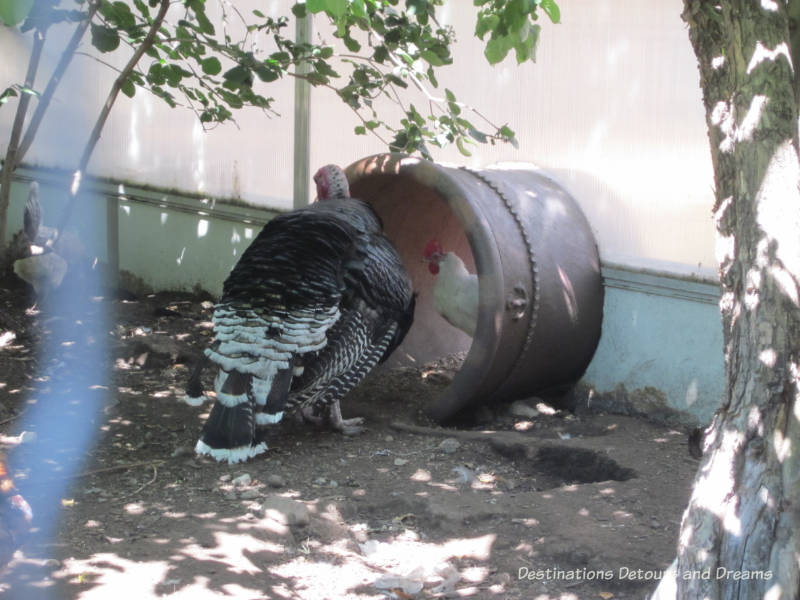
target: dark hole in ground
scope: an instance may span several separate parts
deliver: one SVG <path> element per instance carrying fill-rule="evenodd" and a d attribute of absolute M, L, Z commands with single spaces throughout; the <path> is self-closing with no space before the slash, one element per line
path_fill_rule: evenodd
<path fill-rule="evenodd" d="M 633 469 L 621 466 L 614 460 L 600 452 L 579 448 L 569 448 L 561 446 L 543 446 L 537 452 L 534 458 L 533 467 L 539 472 L 552 477 L 560 478 L 565 484 L 580 483 L 589 483 L 612 480 L 619 481 L 625 481 L 637 476 Z"/>

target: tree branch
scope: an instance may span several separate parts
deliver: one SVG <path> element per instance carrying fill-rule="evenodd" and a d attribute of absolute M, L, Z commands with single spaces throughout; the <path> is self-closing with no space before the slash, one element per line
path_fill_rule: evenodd
<path fill-rule="evenodd" d="M 7 213 L 10 197 L 10 186 L 12 177 L 17 161 L 17 153 L 31 94 L 23 90 L 20 96 L 0 178 L 0 252 L 5 248 L 5 232 L 7 220 Z M 32 91 L 45 40 L 45 30 L 36 29 L 34 33 L 34 42 L 26 74 L 24 87 Z"/>
<path fill-rule="evenodd" d="M 66 46 L 52 75 L 45 89 L 40 97 L 17 153 L 14 169 L 20 164 L 31 145 L 47 109 L 62 78 L 72 59 L 83 36 L 99 6 L 99 2 L 95 1 L 90 3 L 88 12 L 85 19 L 80 22 Z"/>
<path fill-rule="evenodd" d="M 158 32 L 163 22 L 170 5 L 170 0 L 161 0 L 159 10 L 150 27 L 148 33 L 120 73 L 114 82 L 87 142 L 73 177 L 73 183 L 70 190 L 70 199 L 57 228 L 59 236 L 56 242 L 56 248 L 62 239 L 61 234 L 68 221 L 75 203 L 83 174 L 99 139 L 111 110 L 124 83 L 144 54 L 153 46 Z"/>

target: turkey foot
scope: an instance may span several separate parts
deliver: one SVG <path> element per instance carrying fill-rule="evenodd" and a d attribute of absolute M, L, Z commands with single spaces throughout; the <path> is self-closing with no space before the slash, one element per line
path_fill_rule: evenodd
<path fill-rule="evenodd" d="M 364 419 L 360 417 L 345 419 L 342 416 L 339 401 L 337 400 L 327 406 L 326 414 L 318 416 L 314 414 L 313 407 L 309 406 L 303 407 L 301 411 L 302 416 L 305 421 L 316 425 L 321 426 L 327 423 L 332 429 L 348 436 L 354 436 L 363 432 L 364 428 L 360 426 L 364 423 Z"/>

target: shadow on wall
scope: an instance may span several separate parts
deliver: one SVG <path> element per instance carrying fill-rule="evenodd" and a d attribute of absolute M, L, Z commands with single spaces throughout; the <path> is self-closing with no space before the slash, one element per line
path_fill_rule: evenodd
<path fill-rule="evenodd" d="M 700 207 L 690 198 L 665 199 L 657 181 L 637 184 L 622 188 L 611 179 L 603 179 L 592 173 L 567 169 L 548 169 L 543 170 L 576 198 L 590 223 L 598 242 L 602 263 L 623 264 L 635 268 L 672 272 L 681 276 L 693 276 L 713 281 L 717 279 L 717 265 L 714 259 L 715 236 L 712 217 L 710 212 L 712 197 L 707 207 Z"/>

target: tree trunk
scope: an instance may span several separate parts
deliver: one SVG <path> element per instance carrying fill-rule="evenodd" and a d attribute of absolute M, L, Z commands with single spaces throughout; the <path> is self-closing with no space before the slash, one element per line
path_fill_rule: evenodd
<path fill-rule="evenodd" d="M 675 598 L 797 599 L 800 594 L 800 284 L 800 165 L 798 150 L 798 113 L 791 56 L 787 2 L 780 0 L 723 0 L 713 3 L 702 0 L 685 0 L 684 16 L 699 64 L 715 177 L 715 216 L 722 291 L 721 304 L 727 379 L 726 394 L 706 437 L 705 453 L 681 527 L 674 577 L 663 580 L 656 596 L 665 599 L 664 589 L 676 583 Z"/>

